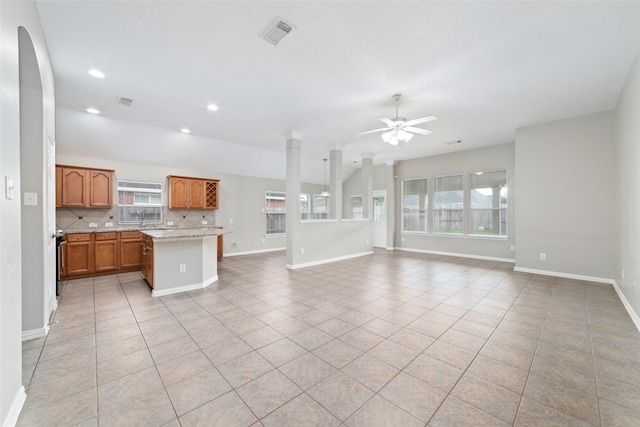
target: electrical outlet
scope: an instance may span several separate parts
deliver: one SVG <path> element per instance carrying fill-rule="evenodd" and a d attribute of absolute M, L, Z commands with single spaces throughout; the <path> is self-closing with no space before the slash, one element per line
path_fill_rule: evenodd
<path fill-rule="evenodd" d="M 262 243 L 265 243 L 265 238 L 262 238 Z"/>
<path fill-rule="evenodd" d="M 401 242 L 404 242 L 405 240 L 405 239 L 403 236 L 401 239 Z"/>
<path fill-rule="evenodd" d="M 173 226 L 174 224 L 174 222 L 172 221 L 168 221 L 167 224 L 169 226 Z"/>
<path fill-rule="evenodd" d="M 540 260 L 546 260 L 546 253 L 540 253 Z"/>
<path fill-rule="evenodd" d="M 113 223 L 111 222 L 107 222 L 106 224 L 105 222 L 105 227 L 113 227 Z"/>
<path fill-rule="evenodd" d="M 183 273 L 186 272 L 186 264 L 180 264 L 179 267 L 179 272 Z"/>
<path fill-rule="evenodd" d="M 232 249 L 236 249 L 237 247 L 237 243 L 231 243 L 231 247 Z"/>
<path fill-rule="evenodd" d="M 515 245 L 511 245 L 510 249 L 511 251 L 515 251 L 516 249 Z"/>
<path fill-rule="evenodd" d="M 96 223 L 89 223 L 89 227 L 92 228 L 97 228 L 98 224 Z"/>
<path fill-rule="evenodd" d="M 205 225 L 209 224 L 208 223 L 208 221 L 206 220 L 202 220 L 202 224 Z"/>
<path fill-rule="evenodd" d="M 301 254 L 302 254 L 306 253 L 304 252 L 304 248 L 301 248 Z"/>
<path fill-rule="evenodd" d="M 229 219 L 229 224 L 233 224 L 233 219 Z"/>

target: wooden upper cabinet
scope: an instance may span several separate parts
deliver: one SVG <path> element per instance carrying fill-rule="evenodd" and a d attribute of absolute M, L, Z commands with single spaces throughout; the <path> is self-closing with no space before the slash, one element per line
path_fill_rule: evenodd
<path fill-rule="evenodd" d="M 180 177 L 169 177 L 169 208 L 189 208 L 189 179 Z"/>
<path fill-rule="evenodd" d="M 112 181 L 113 173 L 110 171 L 100 171 L 92 170 L 90 173 L 90 183 L 89 187 L 90 195 L 89 199 L 91 207 L 103 207 L 108 208 L 112 206 Z"/>
<path fill-rule="evenodd" d="M 204 181 L 199 179 L 190 179 L 189 182 L 190 189 L 189 193 L 190 197 L 190 208 L 196 209 L 200 209 L 204 208 Z"/>
<path fill-rule="evenodd" d="M 169 208 L 186 209 L 218 209 L 218 180 L 173 176 L 169 176 Z"/>
<path fill-rule="evenodd" d="M 113 170 L 90 169 L 81 167 L 63 166 L 56 166 L 56 205 L 59 207 L 78 207 L 111 208 L 113 200 Z"/>
<path fill-rule="evenodd" d="M 63 167 L 61 175 L 62 183 L 61 189 L 62 191 L 61 198 L 62 202 L 62 206 L 69 207 L 86 207 L 88 204 L 87 194 L 89 185 L 89 181 L 88 170 L 83 169 Z"/>

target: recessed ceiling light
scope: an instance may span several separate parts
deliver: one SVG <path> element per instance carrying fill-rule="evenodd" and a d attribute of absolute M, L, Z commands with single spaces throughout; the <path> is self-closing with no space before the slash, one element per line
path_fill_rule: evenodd
<path fill-rule="evenodd" d="M 99 110 L 98 110 L 94 108 L 87 108 L 86 112 L 93 114 L 98 114 L 100 113 Z"/>
<path fill-rule="evenodd" d="M 216 111 L 220 108 L 214 104 L 210 104 L 206 107 L 210 110 L 212 111 Z"/>
<path fill-rule="evenodd" d="M 182 133 L 189 134 L 190 132 L 191 131 L 187 128 L 182 128 L 181 131 Z"/>
<path fill-rule="evenodd" d="M 104 78 L 105 76 L 105 74 L 99 70 L 95 69 L 92 69 L 88 71 L 89 74 L 97 78 Z"/>

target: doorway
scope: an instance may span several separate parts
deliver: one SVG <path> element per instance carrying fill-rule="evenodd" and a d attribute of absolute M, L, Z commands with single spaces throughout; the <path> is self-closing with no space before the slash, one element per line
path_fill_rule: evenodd
<path fill-rule="evenodd" d="M 387 246 L 387 226 L 386 203 L 386 190 L 373 191 L 373 247 L 386 248 Z"/>

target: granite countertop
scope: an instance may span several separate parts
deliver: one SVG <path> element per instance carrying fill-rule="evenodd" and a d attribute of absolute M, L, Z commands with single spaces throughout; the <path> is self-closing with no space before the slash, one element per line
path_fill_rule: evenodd
<path fill-rule="evenodd" d="M 70 230 L 59 230 L 64 234 L 102 233 L 134 231 L 138 231 L 146 233 L 156 231 L 165 231 L 172 230 L 170 231 L 191 230 L 208 230 L 217 231 L 217 234 L 222 234 L 230 231 L 218 226 L 210 226 L 197 228 L 193 227 L 176 227 L 163 225 L 161 226 L 147 226 L 142 228 L 138 227 L 118 227 L 78 229 Z"/>
<path fill-rule="evenodd" d="M 206 227 L 202 228 L 184 228 L 162 229 L 145 229 L 141 230 L 142 233 L 152 237 L 155 239 L 167 239 L 190 238 L 198 238 L 215 236 L 228 233 L 230 230 L 225 230 L 221 227 Z"/>

